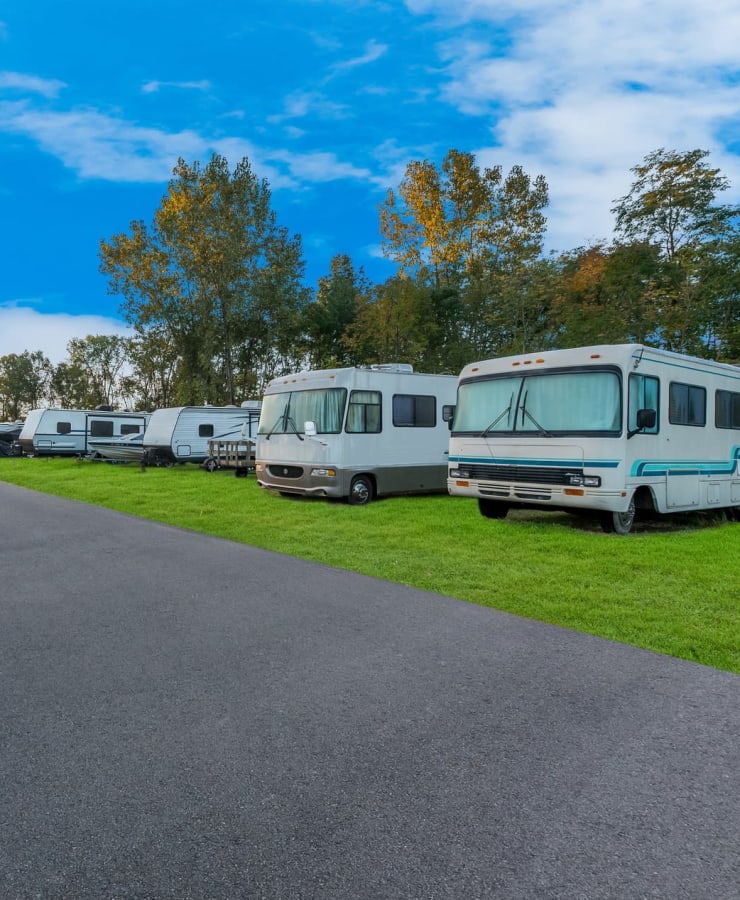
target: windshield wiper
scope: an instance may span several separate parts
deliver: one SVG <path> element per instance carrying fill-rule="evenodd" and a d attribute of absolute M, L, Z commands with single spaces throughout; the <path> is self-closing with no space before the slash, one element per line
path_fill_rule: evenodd
<path fill-rule="evenodd" d="M 269 440 L 272 435 L 277 431 L 279 425 L 282 424 L 281 433 L 287 433 L 287 426 L 290 425 L 293 431 L 302 442 L 304 439 L 297 429 L 297 426 L 293 418 L 288 414 L 286 408 L 278 417 L 271 428 L 266 435 L 266 440 Z"/>
<path fill-rule="evenodd" d="M 526 408 L 526 404 L 528 396 L 528 390 L 524 396 L 521 407 L 522 419 L 522 428 L 523 428 L 525 416 L 533 423 L 538 430 L 538 432 L 541 436 L 548 437 L 552 437 L 552 434 L 543 427 Z"/>
<path fill-rule="evenodd" d="M 302 442 L 304 438 L 298 430 L 296 424 L 294 420 L 291 416 L 286 416 L 285 421 L 286 425 L 290 424 L 292 427 L 295 434 Z"/>
<path fill-rule="evenodd" d="M 285 411 L 283 411 L 277 418 L 269 430 L 266 435 L 266 440 L 269 440 L 270 438 L 275 432 L 279 424 L 284 420 L 285 416 Z"/>
<path fill-rule="evenodd" d="M 502 411 L 500 415 L 498 416 L 481 432 L 480 437 L 485 437 L 502 419 L 510 414 L 512 406 L 514 394 L 512 393 L 508 407 Z"/>

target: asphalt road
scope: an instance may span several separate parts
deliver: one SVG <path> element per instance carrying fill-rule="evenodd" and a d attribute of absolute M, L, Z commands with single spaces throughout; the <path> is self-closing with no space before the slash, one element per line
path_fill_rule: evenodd
<path fill-rule="evenodd" d="M 276 900 L 394 898 L 487 898 L 725 900 L 740 898 L 740 677 L 411 589 L 0 484 L 0 897 L 8 898 L 268 898 Z"/>

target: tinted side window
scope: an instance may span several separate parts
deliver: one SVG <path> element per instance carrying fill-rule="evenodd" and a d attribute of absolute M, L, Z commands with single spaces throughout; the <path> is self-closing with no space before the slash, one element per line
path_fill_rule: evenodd
<path fill-rule="evenodd" d="M 377 391 L 367 391 L 357 390 L 350 393 L 346 427 L 347 433 L 379 433 L 381 429 L 381 393 Z"/>
<path fill-rule="evenodd" d="M 432 396 L 416 395 L 393 395 L 393 425 L 397 427 L 434 427 L 436 423 L 436 398 Z"/>
<path fill-rule="evenodd" d="M 104 420 L 90 420 L 90 437 L 112 437 L 114 433 L 114 424 L 113 420 L 108 419 Z"/>
<path fill-rule="evenodd" d="M 697 426 L 704 426 L 706 422 L 706 390 L 698 386 L 675 382 L 670 384 L 669 393 L 669 421 L 673 424 Z"/>
<path fill-rule="evenodd" d="M 137 424 L 129 424 L 123 423 L 121 426 L 121 435 L 136 434 L 140 433 L 140 426 Z"/>
<path fill-rule="evenodd" d="M 72 427 L 70 422 L 57 422 L 57 426 L 56 430 L 58 434 L 70 434 Z"/>
<path fill-rule="evenodd" d="M 721 390 L 717 390 L 715 396 L 715 425 L 719 428 L 740 429 L 740 393 Z"/>
<path fill-rule="evenodd" d="M 211 424 L 201 424 L 198 429 L 198 433 L 199 437 L 212 437 L 214 434 L 214 426 Z"/>
<path fill-rule="evenodd" d="M 656 422 L 654 427 L 650 429 L 644 429 L 644 433 L 657 433 L 659 422 L 659 380 L 654 377 L 634 373 L 629 375 L 629 396 L 628 427 L 629 431 L 636 429 L 637 411 L 641 409 L 654 409 L 656 413 Z"/>

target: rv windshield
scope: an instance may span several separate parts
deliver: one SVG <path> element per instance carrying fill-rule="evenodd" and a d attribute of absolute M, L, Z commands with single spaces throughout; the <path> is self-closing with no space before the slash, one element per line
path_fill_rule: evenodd
<path fill-rule="evenodd" d="M 621 377 L 617 370 L 581 370 L 495 376 L 460 383 L 452 432 L 456 433 L 475 434 L 482 436 L 504 433 L 535 437 L 548 437 L 575 434 L 600 435 L 616 435 L 620 433 L 622 420 Z"/>
<path fill-rule="evenodd" d="M 302 433 L 305 421 L 314 421 L 317 434 L 340 433 L 344 415 L 347 392 L 345 388 L 329 388 L 329 389 L 294 391 L 265 395 L 263 399 L 258 430 L 258 434 L 267 435 L 288 433 L 293 434 Z"/>

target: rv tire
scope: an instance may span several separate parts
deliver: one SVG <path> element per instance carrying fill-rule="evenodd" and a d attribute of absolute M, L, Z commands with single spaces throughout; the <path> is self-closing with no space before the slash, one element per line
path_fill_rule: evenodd
<path fill-rule="evenodd" d="M 604 513 L 601 520 L 602 528 L 606 533 L 612 533 L 622 535 L 626 535 L 631 531 L 635 516 L 635 504 L 633 497 L 626 511 L 621 512 Z"/>
<path fill-rule="evenodd" d="M 353 477 L 350 487 L 348 498 L 349 504 L 359 506 L 368 504 L 373 499 L 373 486 L 369 477 L 362 475 Z"/>
<path fill-rule="evenodd" d="M 481 515 L 487 518 L 494 519 L 502 519 L 507 516 L 510 506 L 506 503 L 485 498 L 478 498 L 478 506 Z"/>

